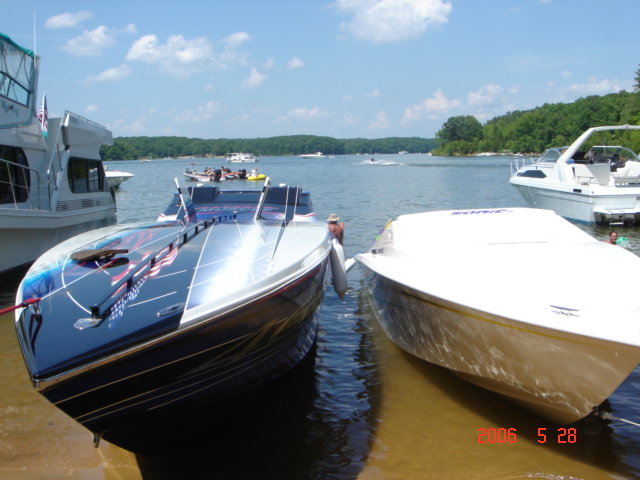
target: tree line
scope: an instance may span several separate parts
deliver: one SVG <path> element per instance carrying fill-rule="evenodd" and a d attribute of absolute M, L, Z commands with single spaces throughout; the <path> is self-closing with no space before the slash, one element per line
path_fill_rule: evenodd
<path fill-rule="evenodd" d="M 258 156 L 286 156 L 322 152 L 326 155 L 361 154 L 370 154 L 375 153 L 386 154 L 404 151 L 411 153 L 428 153 L 436 146 L 435 139 L 412 137 L 393 137 L 378 139 L 336 139 L 331 137 L 308 135 L 292 135 L 265 138 L 247 139 L 202 139 L 182 137 L 119 137 L 114 139 L 114 145 L 101 147 L 102 158 L 106 160 L 132 160 L 158 158 L 173 158 L 189 156 L 202 157 L 223 156 L 230 152 L 252 153 Z"/>
<path fill-rule="evenodd" d="M 436 134 L 436 141 L 438 145 L 433 154 L 442 156 L 463 155 L 484 152 L 540 153 L 549 148 L 569 145 L 588 128 L 609 125 L 640 125 L 640 68 L 636 73 L 636 87 L 634 92 L 622 92 L 600 96 L 589 96 L 568 104 L 560 103 L 544 105 L 531 110 L 511 112 L 488 121 L 483 125 L 472 115 L 450 117 Z M 640 151 L 640 133 L 629 131 L 604 132 L 594 137 L 592 143 L 613 143 L 628 146 L 636 152 Z"/>

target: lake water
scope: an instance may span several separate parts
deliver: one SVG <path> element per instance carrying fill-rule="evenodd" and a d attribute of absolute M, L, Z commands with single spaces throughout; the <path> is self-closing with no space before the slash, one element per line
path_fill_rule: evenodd
<path fill-rule="evenodd" d="M 296 479 L 365 479 L 369 480 L 442 479 L 589 479 L 640 478 L 640 428 L 623 422 L 587 419 L 576 426 L 578 432 L 575 443 L 560 443 L 557 427 L 482 389 L 466 383 L 444 369 L 422 362 L 402 352 L 387 339 L 362 298 L 358 268 L 349 273 L 350 290 L 342 301 L 329 286 L 320 311 L 320 327 L 316 349 L 299 368 L 265 388 L 241 415 L 200 435 L 177 452 L 160 458 L 139 457 L 105 442 L 94 449 L 91 434 L 48 403 L 31 386 L 16 342 L 11 315 L 0 317 L 0 478 L 5 479 Z M 368 165 L 369 156 L 341 156 L 319 160 L 303 160 L 296 157 L 266 157 L 255 165 L 275 183 L 297 184 L 310 192 L 320 219 L 336 212 L 345 223 L 345 247 L 347 258 L 366 250 L 388 220 L 402 214 L 434 210 L 526 206 L 510 183 L 510 157 L 446 158 L 421 155 L 374 155 L 377 161 L 394 162 L 398 165 Z M 127 171 L 136 175 L 117 191 L 119 223 L 153 220 L 167 204 L 175 188 L 174 177 L 184 184 L 181 173 L 195 161 L 197 169 L 223 166 L 223 159 L 110 162 L 109 169 Z M 640 422 L 640 371 L 638 367 L 609 400 L 614 416 Z M 478 443 L 479 429 L 513 429 L 518 433 L 514 442 Z M 635 253 L 640 255 L 640 229 L 619 229 Z M 8 282 L 0 291 L 0 306 L 13 305 L 17 282 Z M 602 279 L 602 290 L 615 303 L 615 279 Z M 607 228 L 581 226 L 598 239 L 606 240 Z M 574 278 L 588 277 L 588 264 L 572 266 Z M 262 182 L 237 181 L 228 187 L 261 188 Z M 546 428 L 547 442 L 539 443 L 540 428 Z M 461 268 L 452 257 L 452 268 Z"/>

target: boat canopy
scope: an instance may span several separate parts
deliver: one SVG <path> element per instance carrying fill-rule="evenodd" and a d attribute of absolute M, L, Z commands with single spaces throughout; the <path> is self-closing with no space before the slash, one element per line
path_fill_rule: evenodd
<path fill-rule="evenodd" d="M 38 57 L 34 52 L 20 46 L 10 39 L 7 35 L 0 33 L 0 95 L 18 103 L 25 105 L 29 105 L 29 96 L 35 93 L 36 62 Z"/>

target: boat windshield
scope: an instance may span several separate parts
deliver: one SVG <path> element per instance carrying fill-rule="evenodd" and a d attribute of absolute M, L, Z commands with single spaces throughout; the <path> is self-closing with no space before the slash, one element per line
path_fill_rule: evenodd
<path fill-rule="evenodd" d="M 634 152 L 627 148 L 619 146 L 593 146 L 587 153 L 585 157 L 593 163 L 611 163 L 611 161 L 621 162 L 625 162 L 629 160 L 636 161 L 640 161 Z"/>
<path fill-rule="evenodd" d="M 568 147 L 563 147 L 559 148 L 552 148 L 547 150 L 535 163 L 556 163 L 560 157 Z"/>
<path fill-rule="evenodd" d="M 34 93 L 35 63 L 36 55 L 31 51 L 20 46 L 15 43 L 7 36 L 0 33 L 0 95 L 14 101 L 27 106 L 29 102 L 29 95 Z"/>

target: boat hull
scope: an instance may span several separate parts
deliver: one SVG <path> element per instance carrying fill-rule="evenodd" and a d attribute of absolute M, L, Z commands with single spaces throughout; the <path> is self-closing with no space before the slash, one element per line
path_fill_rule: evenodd
<path fill-rule="evenodd" d="M 324 294 L 324 278 L 329 257 L 310 271 L 264 296 L 255 299 L 227 313 L 198 322 L 194 327 L 169 333 L 128 351 L 121 351 L 94 365 L 84 374 L 78 374 L 58 382 L 52 380 L 40 393 L 59 408 L 95 434 L 124 448 L 143 453 L 154 444 L 159 432 L 168 433 L 164 421 L 204 404 L 211 407 L 207 419 L 222 419 L 231 412 L 229 405 L 240 404 L 260 386 L 287 372 L 305 357 L 315 342 L 317 323 L 315 312 Z M 21 343 L 27 341 L 26 332 L 33 330 L 29 320 L 23 319 L 25 327 L 18 331 Z"/>
<path fill-rule="evenodd" d="M 519 191 L 529 207 L 553 210 L 559 215 L 565 218 L 585 223 L 606 224 L 620 222 L 627 224 L 634 224 L 640 221 L 640 187 L 628 187 L 623 190 L 619 187 L 581 186 L 568 187 L 557 184 L 555 189 L 532 185 L 528 185 L 511 181 L 512 185 Z M 609 191 L 603 191 L 604 187 Z"/>
<path fill-rule="evenodd" d="M 610 395 L 637 365 L 640 360 L 637 348 L 518 322 L 436 297 L 399 283 L 376 273 L 364 266 L 364 279 L 372 309 L 390 340 L 400 348 L 417 357 L 448 369 L 465 380 L 502 395 L 541 416 L 562 425 L 574 422 L 588 415 Z"/>

